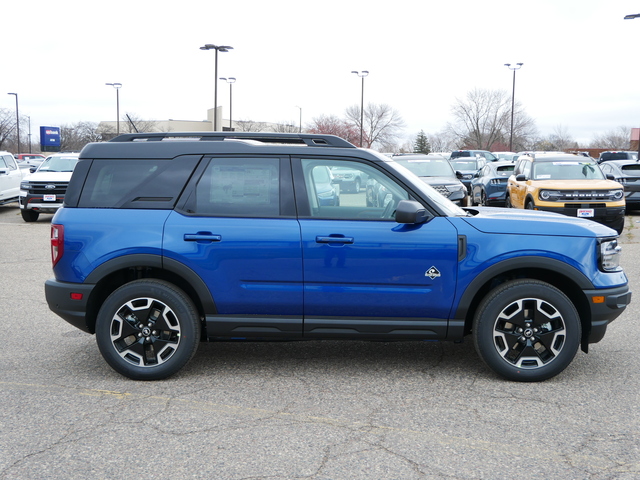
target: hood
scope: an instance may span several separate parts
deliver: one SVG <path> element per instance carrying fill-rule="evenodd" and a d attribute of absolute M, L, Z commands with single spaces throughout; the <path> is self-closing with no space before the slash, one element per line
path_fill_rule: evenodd
<path fill-rule="evenodd" d="M 489 207 L 471 207 L 464 210 L 476 216 L 461 218 L 467 223 L 483 233 L 498 234 L 510 234 L 531 235 L 601 237 L 606 236 L 617 236 L 615 230 L 592 220 L 566 216 L 558 213 L 520 209 Z"/>
<path fill-rule="evenodd" d="M 24 181 L 43 182 L 54 182 L 69 181 L 71 177 L 73 172 L 54 172 L 44 171 L 42 172 L 37 172 L 29 174 L 23 179 Z"/>
<path fill-rule="evenodd" d="M 456 178 L 449 177 L 431 176 L 420 176 L 419 178 L 424 182 L 430 185 L 455 185 L 461 182 Z"/>

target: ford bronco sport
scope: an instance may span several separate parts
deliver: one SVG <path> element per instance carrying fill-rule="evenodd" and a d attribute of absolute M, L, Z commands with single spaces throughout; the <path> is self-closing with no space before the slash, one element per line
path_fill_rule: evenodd
<path fill-rule="evenodd" d="M 96 336 L 98 348 L 112 369 L 133 379 L 163 379 L 177 372 L 193 357 L 200 341 L 232 340 L 460 340 L 471 334 L 478 354 L 491 369 L 510 380 L 539 381 L 555 376 L 568 366 L 578 350 L 602 339 L 609 323 L 621 314 L 632 297 L 620 265 L 616 231 L 591 221 L 549 213 L 488 208 L 459 208 L 390 157 L 356 147 L 338 137 L 306 134 L 214 133 L 129 134 L 83 148 L 63 203 L 51 223 L 51 248 L 54 277 L 45 283 L 46 298 L 51 310 L 73 325 Z M 382 205 L 368 205 L 365 191 L 352 193 L 335 202 L 325 202 L 327 169 L 348 168 L 382 185 L 387 193 Z"/>

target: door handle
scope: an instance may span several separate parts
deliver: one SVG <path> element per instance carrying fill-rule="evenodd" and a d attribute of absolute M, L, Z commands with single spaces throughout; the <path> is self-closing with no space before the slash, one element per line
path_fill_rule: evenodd
<path fill-rule="evenodd" d="M 334 236 L 316 236 L 316 243 L 339 244 L 354 244 L 354 237 Z"/>
<path fill-rule="evenodd" d="M 184 241 L 208 242 L 221 242 L 221 235 L 218 235 L 207 232 L 199 232 L 196 234 L 184 234 Z"/>

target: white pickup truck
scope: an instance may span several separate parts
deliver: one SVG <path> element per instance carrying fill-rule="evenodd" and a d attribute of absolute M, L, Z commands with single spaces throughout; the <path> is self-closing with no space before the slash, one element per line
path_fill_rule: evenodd
<path fill-rule="evenodd" d="M 15 159 L 11 153 L 4 151 L 0 151 L 0 205 L 2 205 L 18 201 L 20 188 L 20 184 L 25 174 L 28 173 L 19 168 Z"/>

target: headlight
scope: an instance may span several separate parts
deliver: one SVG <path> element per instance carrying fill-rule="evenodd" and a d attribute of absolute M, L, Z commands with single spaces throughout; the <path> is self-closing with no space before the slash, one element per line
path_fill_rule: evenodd
<path fill-rule="evenodd" d="M 606 272 L 618 270 L 620 264 L 621 248 L 618 244 L 617 239 L 612 240 L 608 240 L 600 242 L 600 254 L 599 261 L 601 270 Z"/>
<path fill-rule="evenodd" d="M 615 200 L 619 200 L 623 198 L 624 194 L 622 189 L 618 189 L 610 191 L 610 197 L 614 199 Z"/>
<path fill-rule="evenodd" d="M 20 185 L 20 189 L 23 190 L 29 190 L 29 182 L 21 182 Z"/>
<path fill-rule="evenodd" d="M 447 190 L 452 193 L 462 191 L 466 191 L 466 187 L 464 185 L 460 184 L 458 185 L 446 185 Z"/>
<path fill-rule="evenodd" d="M 561 192 L 560 192 L 556 190 L 541 190 L 539 193 L 539 199 L 545 201 L 557 201 L 561 196 Z"/>

